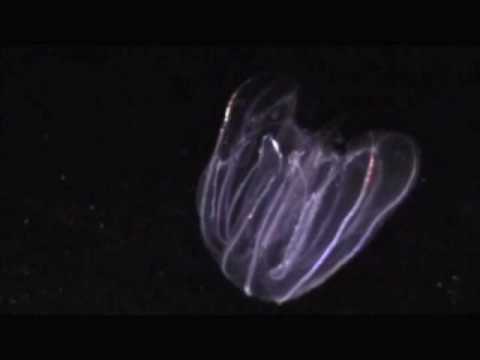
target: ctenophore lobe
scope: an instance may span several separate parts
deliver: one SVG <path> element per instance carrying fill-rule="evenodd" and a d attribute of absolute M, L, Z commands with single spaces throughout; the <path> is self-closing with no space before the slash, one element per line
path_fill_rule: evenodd
<path fill-rule="evenodd" d="M 248 295 L 280 304 L 299 297 L 319 286 L 365 247 L 383 221 L 406 196 L 414 184 L 419 169 L 419 158 L 416 144 L 408 136 L 392 132 L 369 132 L 349 143 L 342 153 L 330 146 L 328 137 L 320 133 L 312 133 L 296 125 L 297 87 L 287 81 L 273 81 L 266 84 L 258 79 L 246 81 L 231 97 L 213 154 L 200 179 L 197 195 L 197 204 L 202 234 L 207 247 L 221 268 L 225 276 Z"/>

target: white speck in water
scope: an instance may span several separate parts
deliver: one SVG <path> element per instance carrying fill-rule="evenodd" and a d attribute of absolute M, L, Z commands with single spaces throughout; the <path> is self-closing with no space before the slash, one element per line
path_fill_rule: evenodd
<path fill-rule="evenodd" d="M 27 217 L 25 217 L 23 223 L 25 224 L 23 225 L 28 225 L 30 223 L 30 219 Z"/>
<path fill-rule="evenodd" d="M 12 305 L 16 304 L 17 302 L 17 301 L 14 297 L 10 297 L 12 298 L 9 298 L 9 304 Z"/>
<path fill-rule="evenodd" d="M 26 264 L 21 270 L 21 273 L 24 274 L 22 275 L 26 277 L 30 275 L 30 270 Z"/>
<path fill-rule="evenodd" d="M 63 172 L 60 176 L 60 180 L 63 181 L 67 180 L 66 179 L 65 173 L 64 175 Z"/>
<path fill-rule="evenodd" d="M 457 281 L 461 279 L 456 275 L 452 275 L 451 278 L 453 281 Z"/>
<path fill-rule="evenodd" d="M 99 223 L 99 228 L 102 229 L 104 229 L 104 223 L 102 222 Z"/>
<path fill-rule="evenodd" d="M 95 205 L 94 204 L 90 204 L 89 206 L 89 210 L 92 211 L 96 210 L 95 209 Z"/>
<path fill-rule="evenodd" d="M 439 282 L 436 283 L 436 287 L 438 288 L 442 288 L 443 287 L 443 283 L 439 281 Z"/>

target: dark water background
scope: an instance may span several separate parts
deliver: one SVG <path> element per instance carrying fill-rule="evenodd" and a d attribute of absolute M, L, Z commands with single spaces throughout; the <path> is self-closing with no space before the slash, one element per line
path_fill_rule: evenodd
<path fill-rule="evenodd" d="M 0 51 L 0 313 L 151 313 L 172 314 L 317 313 L 467 313 L 480 311 L 480 228 L 478 217 L 480 206 L 479 133 L 480 109 L 480 48 L 380 46 L 376 48 L 347 46 L 301 48 L 168 46 L 16 47 Z M 423 152 L 420 179 L 414 191 L 365 251 L 321 288 L 296 301 L 280 307 L 245 298 L 221 273 L 203 246 L 194 203 L 197 180 L 213 148 L 228 96 L 247 77 L 266 71 L 293 76 L 303 85 L 302 109 L 304 125 L 315 129 L 337 118 L 345 118 L 342 129 L 346 138 L 374 127 L 406 132 L 415 138 Z"/>

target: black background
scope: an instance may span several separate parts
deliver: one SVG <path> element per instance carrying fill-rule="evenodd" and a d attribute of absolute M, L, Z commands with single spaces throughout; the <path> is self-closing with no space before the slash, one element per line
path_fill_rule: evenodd
<path fill-rule="evenodd" d="M 349 313 L 467 313 L 480 311 L 479 259 L 479 189 L 478 132 L 480 89 L 480 47 L 396 46 L 261 47 L 231 46 L 77 46 L 39 46 L 2 48 L 0 58 L 0 313 L 147 313 L 166 314 Z M 347 138 L 372 128 L 390 129 L 410 134 L 421 148 L 421 172 L 416 188 L 364 251 L 323 286 L 300 299 L 280 307 L 247 298 L 225 279 L 202 243 L 195 206 L 195 193 L 198 179 L 211 154 L 229 95 L 246 79 L 263 72 L 294 76 L 302 86 L 301 110 L 303 125 L 315 129 L 342 118 L 342 132 Z"/>

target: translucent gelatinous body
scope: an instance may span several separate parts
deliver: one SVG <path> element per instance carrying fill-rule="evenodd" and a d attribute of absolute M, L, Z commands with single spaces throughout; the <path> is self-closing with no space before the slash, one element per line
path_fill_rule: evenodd
<path fill-rule="evenodd" d="M 322 284 L 365 246 L 385 218 L 405 197 L 414 184 L 418 170 L 418 151 L 412 140 L 407 136 L 390 132 L 370 132 L 350 143 L 344 152 L 335 151 L 321 133 L 313 134 L 299 127 L 295 122 L 296 88 L 285 82 L 274 82 L 263 89 L 259 81 L 251 80 L 243 84 L 230 99 L 215 149 L 199 183 L 197 203 L 203 237 L 206 245 L 219 264 L 226 277 L 250 295 L 279 304 L 298 297 Z"/>

